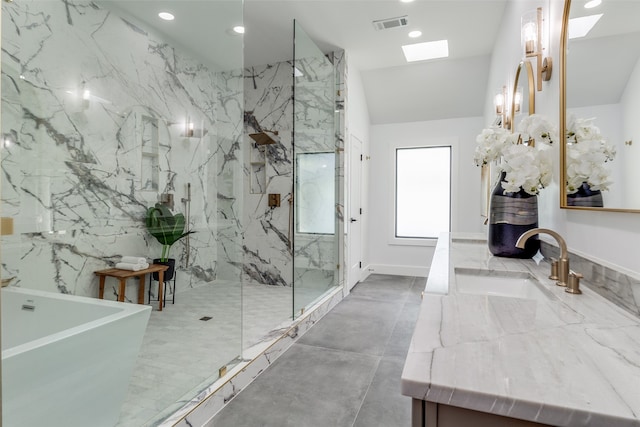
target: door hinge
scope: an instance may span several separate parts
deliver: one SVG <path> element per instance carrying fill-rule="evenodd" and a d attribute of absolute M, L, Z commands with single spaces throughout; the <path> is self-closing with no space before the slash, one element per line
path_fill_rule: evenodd
<path fill-rule="evenodd" d="M 360 158 L 360 160 L 363 161 L 363 156 L 361 153 Z"/>
<path fill-rule="evenodd" d="M 360 270 L 362 267 L 362 263 L 360 260 L 359 265 Z"/>
<path fill-rule="evenodd" d="M 362 215 L 363 211 L 361 207 L 359 210 L 360 215 Z"/>

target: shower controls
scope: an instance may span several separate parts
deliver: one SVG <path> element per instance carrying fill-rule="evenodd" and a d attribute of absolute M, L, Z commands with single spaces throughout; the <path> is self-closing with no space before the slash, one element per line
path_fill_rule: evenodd
<path fill-rule="evenodd" d="M 164 193 L 160 195 L 160 203 L 166 206 L 171 210 L 175 209 L 174 208 L 174 195 L 171 193 Z"/>
<path fill-rule="evenodd" d="M 280 207 L 281 205 L 281 195 L 279 194 L 269 194 L 268 197 L 268 206 L 273 208 L 276 207 Z"/>

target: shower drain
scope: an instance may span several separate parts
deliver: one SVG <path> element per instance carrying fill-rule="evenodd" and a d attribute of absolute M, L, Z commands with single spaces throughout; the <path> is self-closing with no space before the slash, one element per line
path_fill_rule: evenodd
<path fill-rule="evenodd" d="M 207 321 L 212 319 L 212 317 L 208 316 L 204 316 L 199 319 L 199 320 L 203 321 Z"/>

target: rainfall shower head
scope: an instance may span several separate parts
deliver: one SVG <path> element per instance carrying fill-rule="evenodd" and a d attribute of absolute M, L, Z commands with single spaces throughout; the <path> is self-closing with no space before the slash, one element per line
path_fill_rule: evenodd
<path fill-rule="evenodd" d="M 277 131 L 270 131 L 264 130 L 257 133 L 249 134 L 249 136 L 254 140 L 257 145 L 264 145 L 280 143 L 280 139 Z"/>

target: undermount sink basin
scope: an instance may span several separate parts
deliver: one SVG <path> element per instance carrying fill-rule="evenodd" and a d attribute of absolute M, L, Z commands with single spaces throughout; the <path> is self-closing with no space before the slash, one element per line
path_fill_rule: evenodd
<path fill-rule="evenodd" d="M 455 268 L 455 279 L 458 292 L 481 295 L 487 295 L 527 299 L 549 299 L 551 293 L 546 289 L 542 285 L 534 276 L 527 272 L 505 271 L 494 271 L 477 269 Z"/>

